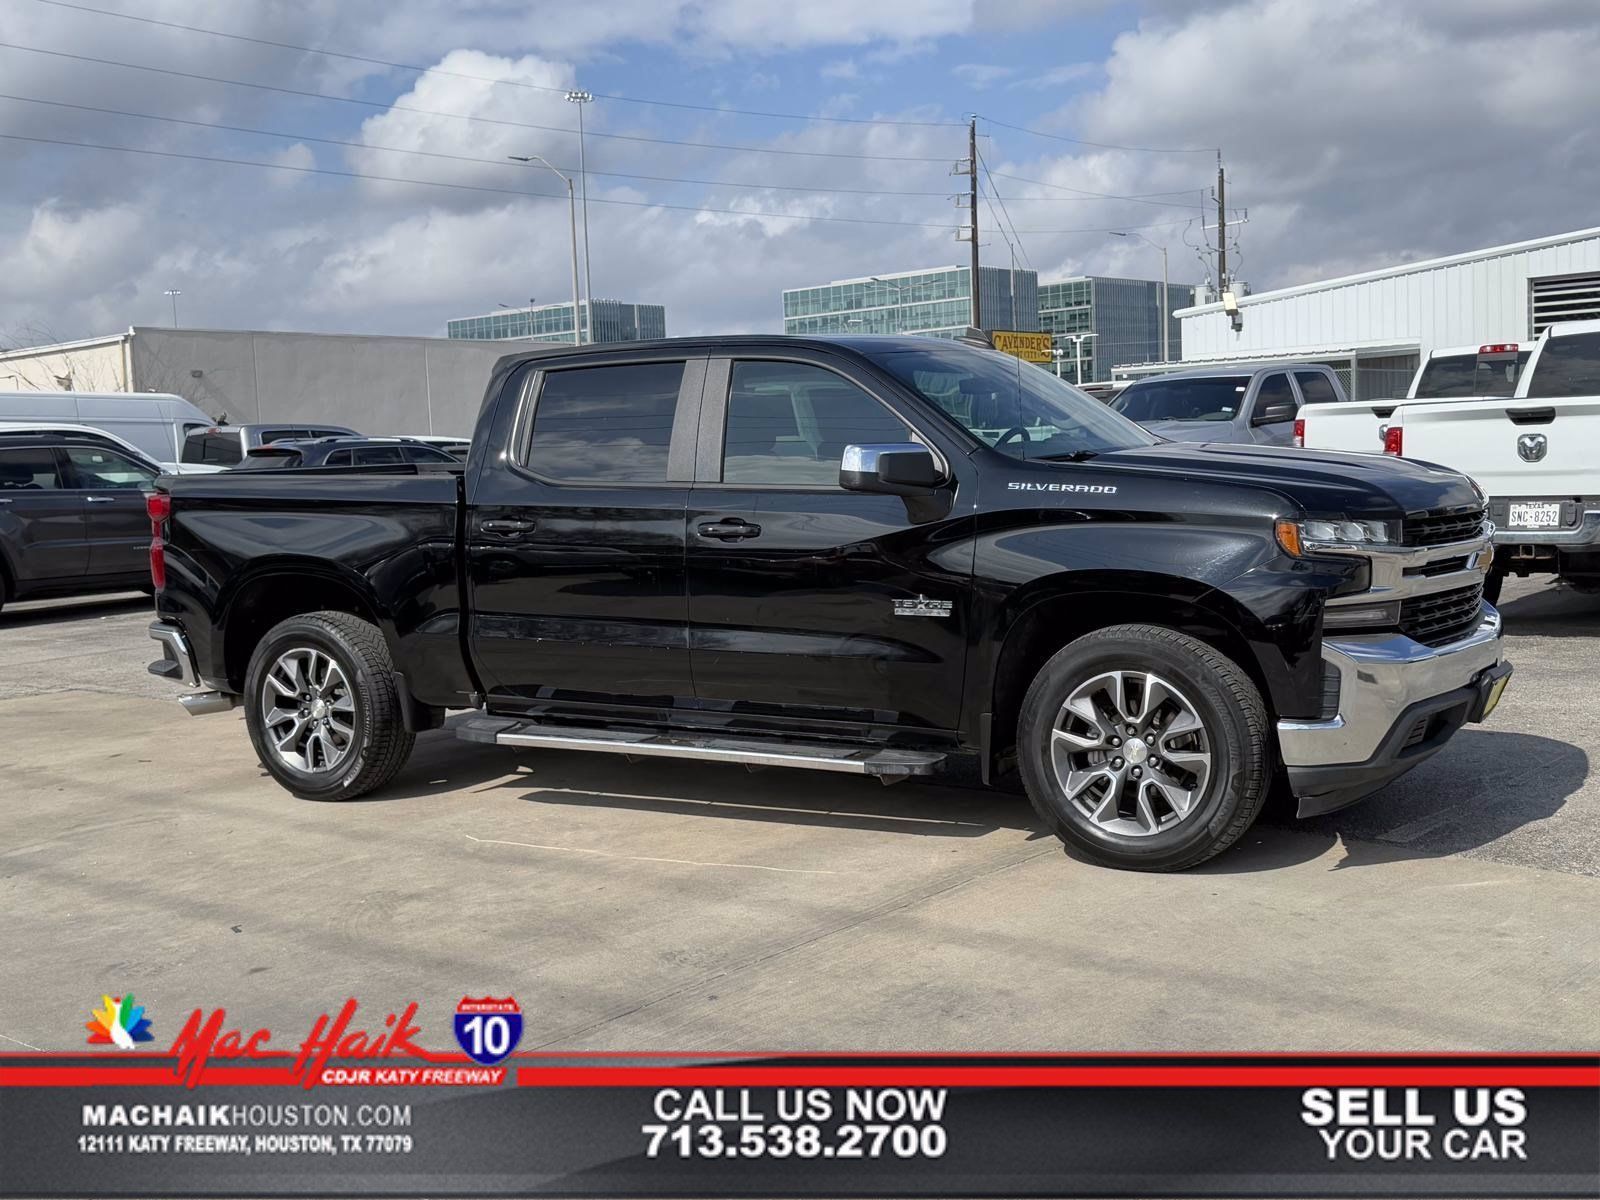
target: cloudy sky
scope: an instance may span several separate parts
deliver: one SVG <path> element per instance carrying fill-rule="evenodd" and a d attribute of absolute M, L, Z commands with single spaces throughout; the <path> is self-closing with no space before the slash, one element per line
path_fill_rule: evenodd
<path fill-rule="evenodd" d="M 1600 27 L 1592 0 L 1148 0 L 454 0 L 0 0 L 0 343 L 72 338 L 171 320 L 164 288 L 178 288 L 184 325 L 442 335 L 446 318 L 571 295 L 564 187 L 550 172 L 506 162 L 507 154 L 541 155 L 564 171 L 579 165 L 571 86 L 597 93 L 585 112 L 594 293 L 668 305 L 669 333 L 778 330 L 782 287 L 963 261 L 951 167 L 966 154 L 965 115 L 978 112 L 987 180 L 1016 231 L 1017 254 L 1045 279 L 1084 272 L 1159 277 L 1159 253 L 1117 229 L 1169 246 L 1174 282 L 1203 279 L 1196 220 L 1222 147 L 1232 208 L 1246 210 L 1236 269 L 1256 290 L 1594 225 L 1600 155 L 1592 114 L 1600 109 Z M 985 204 L 985 260 L 1007 264 L 1012 250 Z"/>

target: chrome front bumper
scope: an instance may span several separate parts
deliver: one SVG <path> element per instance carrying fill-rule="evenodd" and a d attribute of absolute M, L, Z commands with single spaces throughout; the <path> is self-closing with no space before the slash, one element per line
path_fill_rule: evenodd
<path fill-rule="evenodd" d="M 1396 632 L 1324 639 L 1323 660 L 1340 671 L 1339 713 L 1330 719 L 1311 721 L 1280 720 L 1277 725 L 1281 760 L 1287 768 L 1367 764 L 1377 755 L 1404 712 L 1418 704 L 1471 687 L 1482 672 L 1501 663 L 1503 655 L 1502 622 L 1498 611 L 1484 602 L 1477 628 L 1462 640 L 1438 648 L 1426 646 Z"/>

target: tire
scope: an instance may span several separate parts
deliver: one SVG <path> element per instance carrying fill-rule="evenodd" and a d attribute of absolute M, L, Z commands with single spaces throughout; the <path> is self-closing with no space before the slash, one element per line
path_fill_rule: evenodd
<path fill-rule="evenodd" d="M 1063 842 L 1101 865 L 1141 871 L 1179 871 L 1202 863 L 1236 842 L 1255 821 L 1267 797 L 1272 776 L 1268 715 L 1257 687 L 1237 664 L 1205 643 L 1168 627 L 1124 624 L 1100 630 L 1071 642 L 1043 665 L 1026 694 L 1018 722 L 1018 759 L 1025 787 L 1036 812 Z M 1129 739 L 1130 717 L 1137 735 Z"/>
<path fill-rule="evenodd" d="M 349 800 L 386 785 L 408 760 L 416 737 L 404 727 L 392 660 L 382 633 L 372 624 L 346 613 L 326 611 L 292 617 L 273 627 L 256 647 L 246 674 L 244 705 L 249 736 L 264 768 L 296 797 L 315 800 Z"/>
<path fill-rule="evenodd" d="M 1493 605 L 1498 605 L 1502 589 L 1506 576 L 1504 572 L 1492 567 L 1485 578 L 1482 596 L 1484 600 Z"/>

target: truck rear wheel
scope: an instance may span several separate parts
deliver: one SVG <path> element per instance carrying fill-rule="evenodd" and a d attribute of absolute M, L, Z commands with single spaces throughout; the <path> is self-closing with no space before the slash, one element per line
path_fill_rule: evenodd
<path fill-rule="evenodd" d="M 248 733 L 263 766 L 279 783 L 300 798 L 320 800 L 350 800 L 387 784 L 408 759 L 416 738 L 404 726 L 391 656 L 380 629 L 347 613 L 324 611 L 292 617 L 273 627 L 256 647 L 246 674 L 244 704 Z"/>
<path fill-rule="evenodd" d="M 1100 630 L 1069 643 L 1042 667 L 1024 699 L 1018 727 L 1018 758 L 1026 790 L 1038 814 L 1063 841 L 1103 865 L 1145 871 L 1176 871 L 1197 865 L 1231 845 L 1252 825 L 1264 802 L 1271 777 L 1267 713 L 1258 690 L 1239 666 L 1207 644 L 1168 627 L 1125 624 Z"/>

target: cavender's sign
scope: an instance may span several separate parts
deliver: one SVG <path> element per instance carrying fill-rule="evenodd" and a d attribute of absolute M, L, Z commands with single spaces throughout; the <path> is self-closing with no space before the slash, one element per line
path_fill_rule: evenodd
<path fill-rule="evenodd" d="M 990 333 L 993 344 L 996 349 L 1033 363 L 1049 363 L 1053 361 L 1051 335 L 1047 332 L 1009 331 L 997 330 Z"/>

